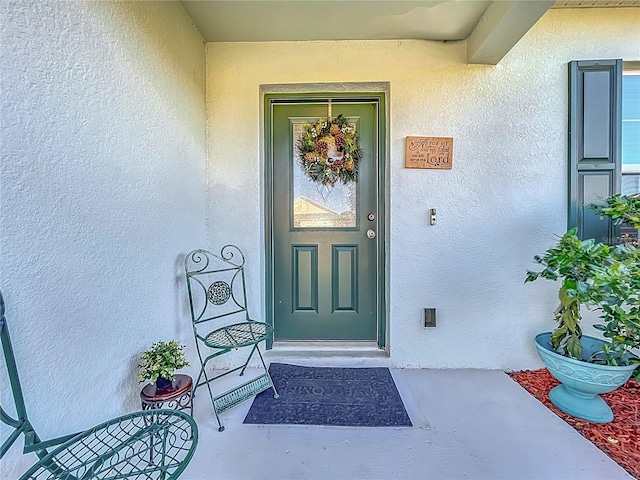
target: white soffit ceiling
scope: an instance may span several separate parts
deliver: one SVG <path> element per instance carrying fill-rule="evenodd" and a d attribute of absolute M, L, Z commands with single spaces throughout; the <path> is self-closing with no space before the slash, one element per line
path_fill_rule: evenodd
<path fill-rule="evenodd" d="M 595 8 L 640 7 L 640 0 L 558 0 L 554 2 L 531 0 L 432 0 L 415 1 L 394 0 L 193 0 L 181 2 L 205 40 L 211 42 L 311 41 L 316 40 L 364 40 L 387 39 L 466 40 L 479 23 L 492 2 L 494 10 L 506 10 L 505 5 L 510 5 L 526 10 L 523 4 L 547 4 L 545 8 Z"/>
<path fill-rule="evenodd" d="M 208 1 L 185 1 L 181 3 L 206 41 L 213 42 L 309 41 L 322 40 L 422 39 L 427 40 L 461 40 L 467 38 L 491 3 L 487 0 L 408 1 L 400 0 L 365 1 L 361 0 L 286 0 L 282 1 L 258 0 L 212 0 Z"/>
<path fill-rule="evenodd" d="M 216 0 L 190 1 L 181 2 L 206 42 L 243 42 L 412 39 L 442 41 L 467 40 L 467 63 L 496 65 L 549 8 L 593 8 L 640 7 L 640 0 L 429 0 L 417 1 L 395 0 Z"/>

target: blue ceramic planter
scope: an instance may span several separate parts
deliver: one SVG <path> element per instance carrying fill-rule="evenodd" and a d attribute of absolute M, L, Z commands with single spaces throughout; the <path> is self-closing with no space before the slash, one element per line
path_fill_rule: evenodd
<path fill-rule="evenodd" d="M 536 336 L 535 341 L 539 356 L 548 370 L 562 384 L 553 388 L 549 394 L 550 401 L 558 408 L 571 416 L 597 423 L 610 423 L 613 419 L 613 411 L 599 395 L 610 392 L 624 384 L 631 376 L 637 365 L 623 366 L 612 366 L 589 363 L 566 357 L 553 351 L 550 342 L 551 332 L 545 332 Z M 601 345 L 607 343 L 603 340 L 583 335 L 582 339 L 583 351 L 583 359 L 590 357 L 593 353 L 599 351 Z"/>

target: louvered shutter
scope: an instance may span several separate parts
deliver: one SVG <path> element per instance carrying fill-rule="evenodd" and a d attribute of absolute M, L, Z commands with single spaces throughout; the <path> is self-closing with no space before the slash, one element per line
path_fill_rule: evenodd
<path fill-rule="evenodd" d="M 588 208 L 589 204 L 602 204 L 607 197 L 620 192 L 621 167 L 622 79 L 622 60 L 598 60 L 596 61 L 572 61 L 569 65 L 569 208 L 568 228 L 578 227 L 578 236 L 583 239 L 593 238 L 600 242 L 611 243 L 618 235 L 619 227 L 614 227 L 608 219 L 600 220 L 599 216 Z"/>

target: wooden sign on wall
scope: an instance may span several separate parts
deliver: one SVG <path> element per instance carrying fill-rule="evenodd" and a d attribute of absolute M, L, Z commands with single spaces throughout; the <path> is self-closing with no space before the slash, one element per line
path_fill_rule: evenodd
<path fill-rule="evenodd" d="M 405 168 L 435 169 L 452 169 L 453 151 L 453 138 L 445 137 L 415 137 L 407 136 L 406 141 Z"/>

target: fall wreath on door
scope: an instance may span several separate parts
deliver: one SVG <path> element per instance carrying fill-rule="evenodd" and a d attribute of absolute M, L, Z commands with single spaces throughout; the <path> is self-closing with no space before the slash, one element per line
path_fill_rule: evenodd
<path fill-rule="evenodd" d="M 333 186 L 339 181 L 345 184 L 356 181 L 359 163 L 361 159 L 362 152 L 357 143 L 357 133 L 353 125 L 341 115 L 334 118 L 323 119 L 314 124 L 309 123 L 303 126 L 303 134 L 298 146 L 300 152 L 298 163 L 308 178 L 317 183 L 324 185 Z"/>

